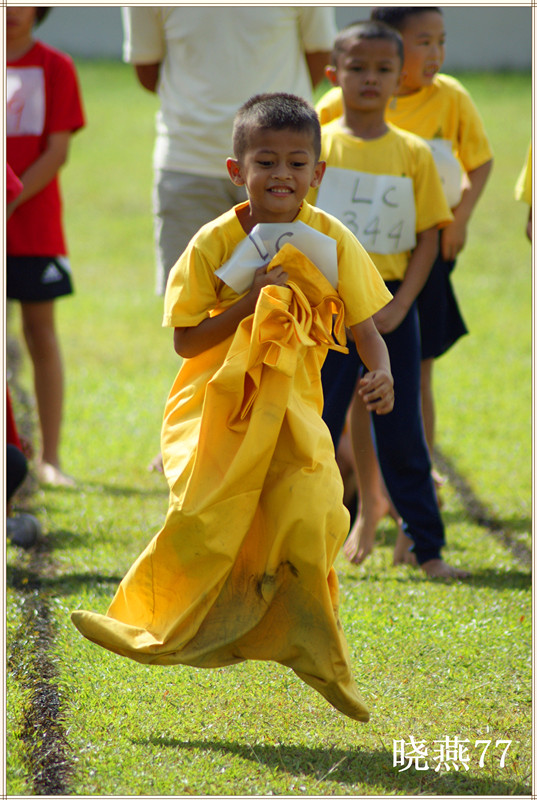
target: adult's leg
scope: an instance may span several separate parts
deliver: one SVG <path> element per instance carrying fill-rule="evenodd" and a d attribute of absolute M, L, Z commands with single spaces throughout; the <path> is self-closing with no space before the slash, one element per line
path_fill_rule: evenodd
<path fill-rule="evenodd" d="M 157 277 L 156 292 L 163 296 L 169 272 L 192 238 L 203 225 L 227 211 L 234 205 L 246 199 L 245 187 L 235 187 L 228 178 L 216 178 L 166 170 L 156 170 L 154 180 L 153 203 L 157 268 Z"/>

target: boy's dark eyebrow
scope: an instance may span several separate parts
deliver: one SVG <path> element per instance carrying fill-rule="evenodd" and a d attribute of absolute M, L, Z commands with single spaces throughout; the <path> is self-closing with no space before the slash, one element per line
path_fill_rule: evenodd
<path fill-rule="evenodd" d="M 360 64 L 369 60 L 368 58 L 358 56 L 354 56 L 349 62 L 350 65 L 356 64 Z M 381 63 L 385 62 L 390 63 L 398 57 L 395 55 L 393 56 L 384 56 L 380 59 L 377 60 Z"/>
<path fill-rule="evenodd" d="M 421 31 L 421 32 L 417 34 L 417 38 L 425 38 L 423 37 L 429 38 L 433 36 L 433 34 L 425 31 Z M 446 36 L 445 31 L 442 31 L 442 36 Z"/>
<path fill-rule="evenodd" d="M 272 154 L 276 154 L 276 151 L 268 148 L 259 148 L 256 152 L 259 154 L 263 153 Z M 291 151 L 290 155 L 294 155 L 301 154 L 308 155 L 309 151 L 307 149 L 301 150 L 303 149 L 298 149 L 294 151 Z"/>

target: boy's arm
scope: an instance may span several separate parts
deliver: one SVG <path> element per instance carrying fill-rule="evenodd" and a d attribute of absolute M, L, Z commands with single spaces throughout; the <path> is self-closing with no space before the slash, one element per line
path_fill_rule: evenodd
<path fill-rule="evenodd" d="M 360 381 L 360 387 L 358 392 L 366 406 L 367 411 L 373 411 L 380 415 L 389 413 L 393 408 L 394 401 L 393 382 L 388 351 L 385 343 L 378 331 L 372 318 L 367 319 L 351 327 L 359 356 L 369 371 Z"/>
<path fill-rule="evenodd" d="M 288 279 L 288 274 L 279 265 L 268 272 L 264 266 L 256 270 L 251 289 L 233 305 L 228 308 L 220 314 L 205 319 L 196 326 L 188 327 L 175 327 L 174 332 L 174 348 L 178 355 L 184 358 L 191 358 L 198 355 L 215 346 L 233 334 L 242 320 L 254 312 L 258 297 L 262 288 L 267 285 L 284 285 Z"/>
<path fill-rule="evenodd" d="M 330 51 L 318 51 L 305 54 L 307 64 L 312 84 L 314 88 L 322 81 L 325 76 L 325 67 L 330 64 Z"/>
<path fill-rule="evenodd" d="M 137 78 L 142 87 L 151 92 L 156 93 L 158 84 L 161 62 L 150 64 L 136 64 L 134 65 Z"/>
<path fill-rule="evenodd" d="M 492 159 L 467 173 L 470 184 L 463 192 L 459 205 L 453 211 L 454 221 L 444 228 L 441 235 L 441 251 L 443 259 L 447 261 L 454 260 L 465 245 L 468 222 L 487 181 L 492 167 Z"/>
<path fill-rule="evenodd" d="M 67 159 L 71 132 L 66 131 L 51 134 L 49 135 L 46 148 L 43 152 L 27 169 L 20 177 L 24 188 L 10 206 L 10 212 L 41 191 L 51 182 Z"/>
<path fill-rule="evenodd" d="M 411 254 L 404 279 L 392 299 L 387 305 L 374 315 L 374 323 L 381 334 L 386 334 L 396 329 L 401 323 L 426 282 L 438 252 L 438 229 L 433 227 L 417 234 L 417 243 Z"/>

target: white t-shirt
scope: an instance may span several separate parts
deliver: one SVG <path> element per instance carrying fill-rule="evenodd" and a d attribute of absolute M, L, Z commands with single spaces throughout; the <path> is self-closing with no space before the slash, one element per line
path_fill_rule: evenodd
<path fill-rule="evenodd" d="M 251 6 L 166 6 L 130 6 L 122 8 L 125 37 L 123 60 L 136 64 L 161 63 L 158 93 L 162 102 L 157 117 L 157 132 L 154 156 L 154 167 L 216 177 L 227 177 L 226 158 L 232 155 L 231 135 L 234 116 L 239 107 L 253 95 L 265 92 L 291 92 L 312 101 L 312 90 L 305 53 L 331 50 L 336 31 L 333 7 Z"/>

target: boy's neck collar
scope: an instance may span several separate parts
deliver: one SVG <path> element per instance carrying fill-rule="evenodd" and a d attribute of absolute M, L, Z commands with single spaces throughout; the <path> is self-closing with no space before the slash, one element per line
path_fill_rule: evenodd
<path fill-rule="evenodd" d="M 244 232 L 248 235 L 257 224 L 269 223 L 274 221 L 272 220 L 253 220 L 251 214 L 251 208 L 249 200 L 235 207 L 235 214 Z M 293 222 L 297 221 L 304 206 L 305 201 L 303 199 L 295 216 L 292 221 Z"/>
<path fill-rule="evenodd" d="M 404 90 L 404 87 L 400 87 L 399 91 L 395 97 L 398 98 L 403 98 L 408 97 L 415 96 L 421 92 L 428 87 L 426 86 L 420 86 L 419 88 L 415 89 Z M 400 90 L 403 89 L 403 91 Z"/>
<path fill-rule="evenodd" d="M 30 52 L 36 44 L 36 40 L 32 38 L 30 42 L 14 43 L 10 46 L 10 44 L 6 42 L 6 61 L 15 61 L 20 59 Z"/>
<path fill-rule="evenodd" d="M 342 130 L 350 135 L 366 140 L 371 140 L 383 137 L 389 131 L 389 127 L 383 116 L 379 118 L 372 118 L 367 115 L 344 112 L 343 116 L 339 119 Z"/>

